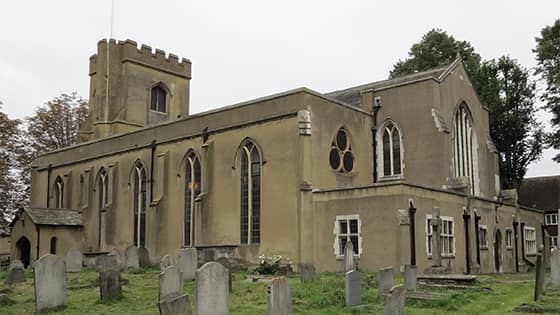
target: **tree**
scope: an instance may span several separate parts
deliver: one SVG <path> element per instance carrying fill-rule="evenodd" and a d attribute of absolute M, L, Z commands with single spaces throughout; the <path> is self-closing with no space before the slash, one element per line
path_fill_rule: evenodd
<path fill-rule="evenodd" d="M 0 232 L 7 230 L 7 224 L 18 207 L 18 194 L 17 167 L 18 163 L 17 154 L 18 141 L 20 134 L 19 126 L 21 122 L 16 119 L 12 120 L 3 112 L 0 105 Z"/>
<path fill-rule="evenodd" d="M 536 38 L 537 45 L 533 51 L 536 55 L 537 61 L 536 74 L 540 75 L 546 86 L 546 88 L 541 98 L 545 103 L 545 108 L 549 110 L 553 115 L 551 122 L 553 130 L 548 139 L 554 149 L 560 149 L 560 18 L 551 26 L 547 26 L 541 30 L 541 37 Z M 560 153 L 553 158 L 556 162 L 560 163 Z"/>
<path fill-rule="evenodd" d="M 485 61 L 480 68 L 479 75 L 480 82 L 485 82 L 479 86 L 479 96 L 482 102 L 488 106 L 489 110 L 490 136 L 494 141 L 499 152 L 499 161 L 502 187 L 508 189 L 519 188 L 528 166 L 532 162 L 539 159 L 541 155 L 545 136 L 541 125 L 536 118 L 536 85 L 530 78 L 529 71 L 520 65 L 516 60 L 504 56 L 497 60 Z"/>

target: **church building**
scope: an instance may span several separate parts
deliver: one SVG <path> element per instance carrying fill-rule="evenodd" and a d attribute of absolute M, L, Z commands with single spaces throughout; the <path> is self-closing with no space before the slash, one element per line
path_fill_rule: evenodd
<path fill-rule="evenodd" d="M 360 270 L 374 271 L 387 266 L 398 268 L 410 263 L 423 270 L 432 265 L 432 238 L 439 237 L 443 269 L 458 273 L 483 273 L 523 271 L 533 265 L 543 237 L 543 211 L 518 205 L 516 191 L 501 191 L 496 147 L 489 135 L 488 110 L 479 100 L 460 59 L 447 66 L 394 79 L 380 81 L 327 93 L 299 88 L 201 113 L 189 113 L 191 61 L 130 40 L 120 41 L 100 40 L 96 54 L 90 57 L 89 116 L 80 129 L 78 144 L 42 155 L 32 165 L 31 206 L 20 212 L 12 224 L 11 259 L 21 259 L 27 266 L 47 252 L 63 256 L 69 249 L 79 249 L 89 258 L 116 249 L 123 255 L 128 246 L 146 247 L 154 264 L 165 254 L 175 255 L 181 247 L 197 247 L 201 260 L 212 260 L 222 256 L 254 264 L 259 255 L 279 255 L 291 259 L 294 270 L 341 271 L 345 243 L 351 241 Z"/>

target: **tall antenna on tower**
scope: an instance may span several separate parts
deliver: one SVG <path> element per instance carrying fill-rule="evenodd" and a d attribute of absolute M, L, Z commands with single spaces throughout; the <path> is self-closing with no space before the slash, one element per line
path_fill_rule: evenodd
<path fill-rule="evenodd" d="M 110 25 L 110 35 L 107 42 L 106 61 L 106 91 L 105 110 L 105 114 L 104 121 L 107 122 L 109 118 L 108 119 L 109 109 L 109 92 L 110 60 L 110 41 L 113 36 L 113 26 L 114 0 L 111 0 L 111 4 Z"/>

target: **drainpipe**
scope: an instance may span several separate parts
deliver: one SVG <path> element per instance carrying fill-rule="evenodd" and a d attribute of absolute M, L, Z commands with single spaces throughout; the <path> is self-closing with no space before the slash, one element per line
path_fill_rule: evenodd
<path fill-rule="evenodd" d="M 153 202 L 153 186 L 154 178 L 153 180 L 154 172 L 154 165 L 155 157 L 156 145 L 156 141 L 155 139 L 151 141 L 151 154 L 150 173 L 150 206 Z"/>
<path fill-rule="evenodd" d="M 476 241 L 476 253 L 477 263 L 480 267 L 480 251 L 479 232 L 479 220 L 482 218 L 477 214 L 475 212 L 475 227 L 476 233 L 475 231 Z"/>
<path fill-rule="evenodd" d="M 518 224 L 520 224 L 516 221 L 513 221 L 514 240 L 515 242 L 515 268 L 516 272 L 519 272 L 519 260 L 518 241 Z"/>
<path fill-rule="evenodd" d="M 52 169 L 52 165 L 50 163 L 47 168 L 47 193 L 46 208 L 49 208 L 50 204 L 50 182 Z"/>
<path fill-rule="evenodd" d="M 409 212 L 409 216 L 410 242 L 410 254 L 411 260 L 410 262 L 412 266 L 416 266 L 416 256 L 415 235 L 415 214 L 417 209 L 413 206 L 412 202 L 410 202 Z"/>
<path fill-rule="evenodd" d="M 471 274 L 470 265 L 470 256 L 471 258 L 470 250 L 470 246 L 469 227 L 469 221 L 471 216 L 470 215 L 465 213 L 463 216 L 464 224 L 465 228 L 466 252 L 466 262 L 467 274 Z"/>

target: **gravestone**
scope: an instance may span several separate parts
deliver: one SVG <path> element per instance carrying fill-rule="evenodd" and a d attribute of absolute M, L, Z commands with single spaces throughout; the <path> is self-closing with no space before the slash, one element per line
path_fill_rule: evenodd
<path fill-rule="evenodd" d="M 344 253 L 344 271 L 347 272 L 353 270 L 354 270 L 354 257 L 353 244 L 350 240 L 345 244 Z"/>
<path fill-rule="evenodd" d="M 138 249 L 136 246 L 132 245 L 127 248 L 125 252 L 126 266 L 127 269 L 137 269 L 140 267 L 139 260 L 139 254 Z"/>
<path fill-rule="evenodd" d="M 181 273 L 177 266 L 169 266 L 163 271 L 159 275 L 159 301 L 166 301 L 183 295 L 183 281 Z"/>
<path fill-rule="evenodd" d="M 312 281 L 315 275 L 315 269 L 314 265 L 310 264 L 304 264 L 300 265 L 300 270 L 301 282 L 304 283 Z"/>
<path fill-rule="evenodd" d="M 208 262 L 201 267 L 196 273 L 196 315 L 224 315 L 229 314 L 229 306 L 227 270 L 221 264 L 214 262 Z"/>
<path fill-rule="evenodd" d="M 47 254 L 36 261 L 34 268 L 35 296 L 37 314 L 48 310 L 62 309 L 66 304 L 67 297 L 66 286 L 66 269 L 64 260 L 58 256 Z"/>
<path fill-rule="evenodd" d="M 402 285 L 398 285 L 393 287 L 392 287 L 385 301 L 384 311 L 384 315 L 404 315 L 404 310 L 406 294 L 406 288 Z"/>
<path fill-rule="evenodd" d="M 166 255 L 162 257 L 160 261 L 160 271 L 164 271 L 167 267 L 178 265 L 176 263 L 170 255 Z"/>
<path fill-rule="evenodd" d="M 554 247 L 551 251 L 551 282 L 553 286 L 557 288 L 560 287 L 560 249 Z"/>
<path fill-rule="evenodd" d="M 228 273 L 228 285 L 229 291 L 231 294 L 232 290 L 232 278 L 231 265 L 230 261 L 226 258 L 224 257 L 220 257 L 215 261 L 221 264 L 227 269 Z"/>
<path fill-rule="evenodd" d="M 111 256 L 115 256 L 116 257 L 118 266 L 120 267 L 122 263 L 121 258 L 119 251 L 115 248 L 113 248 L 107 255 Z"/>
<path fill-rule="evenodd" d="M 292 308 L 291 293 L 288 280 L 283 277 L 277 277 L 272 280 L 269 287 L 268 306 L 268 315 L 292 315 Z"/>
<path fill-rule="evenodd" d="M 417 267 L 412 265 L 405 265 L 405 273 L 404 271 L 405 285 L 406 289 L 412 291 L 416 291 L 417 281 Z"/>
<path fill-rule="evenodd" d="M 381 268 L 378 274 L 378 283 L 379 291 L 378 293 L 381 298 L 384 295 L 389 293 L 394 284 L 394 279 L 393 268 L 391 267 Z"/>
<path fill-rule="evenodd" d="M 535 282 L 534 297 L 534 301 L 538 301 L 541 297 L 544 291 L 544 267 L 542 251 L 542 245 L 541 245 L 538 250 L 536 262 Z"/>
<path fill-rule="evenodd" d="M 7 285 L 11 285 L 17 283 L 25 282 L 24 267 L 23 263 L 19 260 L 15 260 L 10 263 L 8 274 L 6 279 L 6 283 Z"/>
<path fill-rule="evenodd" d="M 432 248 L 432 267 L 442 267 L 441 260 L 441 254 L 440 225 L 441 227 L 440 208 L 435 207 L 432 212 L 432 218 L 431 222 L 432 230 Z"/>
<path fill-rule="evenodd" d="M 360 272 L 355 270 L 350 271 L 346 272 L 345 281 L 345 294 L 346 306 L 355 306 L 361 304 L 361 281 Z"/>
<path fill-rule="evenodd" d="M 118 299 L 122 297 L 122 291 L 120 271 L 116 255 L 105 255 L 103 256 L 98 256 L 96 259 L 96 265 L 98 269 L 99 273 L 100 287 L 100 298 L 102 302 L 114 299 Z"/>
<path fill-rule="evenodd" d="M 144 247 L 139 247 L 138 250 L 139 264 L 140 268 L 146 268 L 150 266 L 151 265 L 150 260 L 149 251 L 148 249 Z"/>
<path fill-rule="evenodd" d="M 76 249 L 70 249 L 66 254 L 66 272 L 73 273 L 80 272 L 82 268 L 83 262 L 83 256 L 82 252 Z"/>
<path fill-rule="evenodd" d="M 198 253 L 196 248 L 184 248 L 179 251 L 178 256 L 178 265 L 183 275 L 183 280 L 194 280 L 196 272 L 198 265 Z"/>
<path fill-rule="evenodd" d="M 159 309 L 160 315 L 193 315 L 188 295 L 183 295 L 164 301 L 159 301 Z"/>

